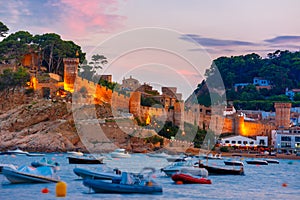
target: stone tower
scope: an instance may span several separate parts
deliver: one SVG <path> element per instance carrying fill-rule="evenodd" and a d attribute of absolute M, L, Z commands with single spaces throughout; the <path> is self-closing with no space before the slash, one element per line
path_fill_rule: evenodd
<path fill-rule="evenodd" d="M 132 92 L 131 95 L 129 102 L 129 112 L 133 114 L 135 118 L 136 117 L 140 119 L 140 114 L 141 98 L 141 93 L 139 92 Z"/>
<path fill-rule="evenodd" d="M 286 129 L 289 128 L 290 122 L 290 113 L 291 103 L 275 103 L 274 107 L 275 107 L 276 114 L 275 123 L 277 128 L 282 128 Z"/>
<path fill-rule="evenodd" d="M 65 90 L 73 93 L 74 91 L 74 85 L 78 72 L 79 58 L 65 58 L 63 59 L 64 67 L 64 88 Z"/>
<path fill-rule="evenodd" d="M 184 130 L 184 102 L 175 102 L 174 105 L 174 124 L 178 126 L 180 130 Z"/>

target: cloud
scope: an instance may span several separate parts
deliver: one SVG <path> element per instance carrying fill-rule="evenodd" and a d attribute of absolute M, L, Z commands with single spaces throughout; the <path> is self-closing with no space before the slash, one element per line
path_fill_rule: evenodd
<path fill-rule="evenodd" d="M 39 0 L 35 1 L 25 0 L 11 0 L 1 4 L 0 20 L 13 30 L 22 30 L 30 29 L 30 31 L 39 33 L 39 31 L 48 32 L 54 32 L 68 37 L 69 38 L 77 38 L 86 37 L 91 34 L 100 33 L 107 33 L 123 26 L 124 21 L 127 18 L 116 13 L 119 8 L 119 2 L 116 0 L 90 0 L 86 1 L 76 0 Z"/>
<path fill-rule="evenodd" d="M 263 40 L 266 42 L 271 43 L 291 43 L 300 42 L 300 36 L 277 36 L 277 37 L 270 39 Z"/>
<path fill-rule="evenodd" d="M 191 42 L 195 42 L 203 46 L 209 46 L 214 47 L 221 46 L 219 47 L 230 46 L 253 46 L 257 45 L 257 44 L 250 42 L 243 41 L 237 40 L 227 40 L 211 38 L 201 37 L 203 36 L 192 34 L 184 34 L 180 39 L 186 40 Z"/>

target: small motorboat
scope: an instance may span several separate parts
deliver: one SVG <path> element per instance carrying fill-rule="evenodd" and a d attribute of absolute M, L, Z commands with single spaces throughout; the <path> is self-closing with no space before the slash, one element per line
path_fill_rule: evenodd
<path fill-rule="evenodd" d="M 254 160 L 246 160 L 247 165 L 248 164 L 257 165 L 268 165 L 268 162 L 264 160 L 252 159 Z"/>
<path fill-rule="evenodd" d="M 175 162 L 161 169 L 161 171 L 163 171 L 166 175 L 170 177 L 174 174 L 182 170 L 182 168 L 191 168 L 189 169 L 193 170 L 194 166 L 193 162 L 189 160 L 190 161 L 187 161 Z"/>
<path fill-rule="evenodd" d="M 22 150 L 18 148 L 14 150 L 7 150 L 6 152 L 2 152 L 1 155 L 26 155 L 29 153 L 26 151 L 22 151 Z"/>
<path fill-rule="evenodd" d="M 81 157 L 73 156 L 68 156 L 67 159 L 68 157 L 69 164 L 103 164 L 103 159 L 105 158 L 102 158 L 104 157 L 96 158 L 89 156 L 79 156 Z"/>
<path fill-rule="evenodd" d="M 16 170 L 17 168 L 15 165 L 11 164 L 0 164 L 0 174 L 2 174 L 2 170 L 4 167 L 9 168 Z"/>
<path fill-rule="evenodd" d="M 74 156 L 83 156 L 84 154 L 82 152 L 76 151 L 69 151 L 66 153 Z"/>
<path fill-rule="evenodd" d="M 3 175 L 12 183 L 45 183 L 58 182 L 60 181 L 59 177 L 55 174 L 54 170 L 50 167 L 44 166 L 36 168 L 29 166 L 21 166 L 21 167 L 17 169 L 13 169 L 5 167 L 2 170 Z"/>
<path fill-rule="evenodd" d="M 45 157 L 43 158 L 39 161 L 33 161 L 31 164 L 31 166 L 36 167 L 47 166 L 57 168 L 59 165 L 59 163 L 55 162 L 52 160 L 46 159 Z"/>
<path fill-rule="evenodd" d="M 268 162 L 268 164 L 279 164 L 279 161 L 275 159 L 266 159 L 264 160 Z"/>
<path fill-rule="evenodd" d="M 164 153 L 151 153 L 145 154 L 150 157 L 163 158 L 168 158 L 170 155 L 167 154 L 163 152 Z"/>
<path fill-rule="evenodd" d="M 114 150 L 114 151 L 110 153 L 110 156 L 113 158 L 128 158 L 132 156 L 124 149 L 118 149 Z"/>
<path fill-rule="evenodd" d="M 39 153 L 30 153 L 26 154 L 27 156 L 32 157 L 40 157 L 45 156 L 45 154 Z"/>
<path fill-rule="evenodd" d="M 226 165 L 235 166 L 244 166 L 244 165 L 242 161 L 234 160 L 226 160 L 228 161 L 224 161 L 225 166 Z"/>
<path fill-rule="evenodd" d="M 185 184 L 212 184 L 211 180 L 200 176 L 195 176 L 191 174 L 185 173 L 175 173 L 175 174 L 171 176 L 172 180 L 176 182 L 180 181 Z"/>
<path fill-rule="evenodd" d="M 116 179 L 114 180 L 120 179 L 121 181 L 121 171 L 117 169 L 111 170 L 107 171 L 109 170 L 94 171 L 89 170 L 81 168 L 74 168 L 73 171 L 76 175 L 83 178 L 84 179 L 88 178 L 91 179 L 96 179 L 109 180 Z"/>
<path fill-rule="evenodd" d="M 204 168 L 208 170 L 209 175 L 244 175 L 244 167 L 242 166 L 238 169 L 231 168 L 227 168 L 219 166 L 214 166 L 206 165 L 200 162 L 199 161 L 199 166 L 200 168 Z"/>
<path fill-rule="evenodd" d="M 83 181 L 83 185 L 90 188 L 96 192 L 94 193 L 136 193 L 149 194 L 162 193 L 163 191 L 162 186 L 158 185 L 154 180 L 150 179 L 150 176 L 148 177 L 134 175 L 130 173 L 124 172 L 123 171 L 121 178 L 121 180 L 117 179 L 117 180 L 113 179 L 112 182 L 103 181 L 103 180 L 84 179 Z"/>

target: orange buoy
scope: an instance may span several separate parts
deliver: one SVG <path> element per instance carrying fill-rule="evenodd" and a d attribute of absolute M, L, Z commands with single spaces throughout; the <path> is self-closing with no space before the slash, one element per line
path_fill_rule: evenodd
<path fill-rule="evenodd" d="M 40 191 L 45 194 L 46 194 L 50 192 L 48 188 L 46 187 L 47 188 L 44 188 Z"/>
<path fill-rule="evenodd" d="M 283 183 L 282 186 L 283 187 L 287 187 L 287 183 Z"/>
<path fill-rule="evenodd" d="M 67 184 L 64 182 L 58 182 L 56 185 L 56 197 L 65 197 L 67 193 Z"/>
<path fill-rule="evenodd" d="M 177 182 L 175 183 L 180 185 L 184 183 L 181 181 L 175 181 Z"/>

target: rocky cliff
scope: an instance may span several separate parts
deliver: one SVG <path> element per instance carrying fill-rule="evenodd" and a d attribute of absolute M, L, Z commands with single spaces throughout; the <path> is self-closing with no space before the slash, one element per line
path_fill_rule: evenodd
<path fill-rule="evenodd" d="M 22 92 L 17 93 L 17 92 L 8 96 L 0 95 L 1 100 L 0 107 L 0 151 L 4 151 L 8 149 L 14 149 L 18 147 L 23 150 L 26 150 L 32 152 L 64 152 L 74 150 L 78 150 L 87 152 L 89 150 L 78 133 L 75 125 L 71 108 L 72 104 L 66 102 L 62 99 L 56 99 L 48 100 L 39 98 L 33 95 L 30 96 L 26 95 Z M 110 142 L 115 144 L 110 148 L 119 147 L 125 148 L 134 152 L 143 152 L 151 150 L 155 146 L 151 144 L 146 144 L 143 138 L 128 137 L 128 133 L 124 133 L 113 120 L 105 123 L 102 127 Z M 86 109 L 83 111 L 88 113 L 91 106 L 96 112 L 96 118 L 106 118 L 112 116 L 110 106 L 104 104 L 102 105 L 90 105 L 84 106 L 79 109 Z M 113 131 L 110 127 L 116 127 Z M 101 147 L 97 150 L 101 151 Z M 107 151 L 112 150 L 108 148 Z"/>

